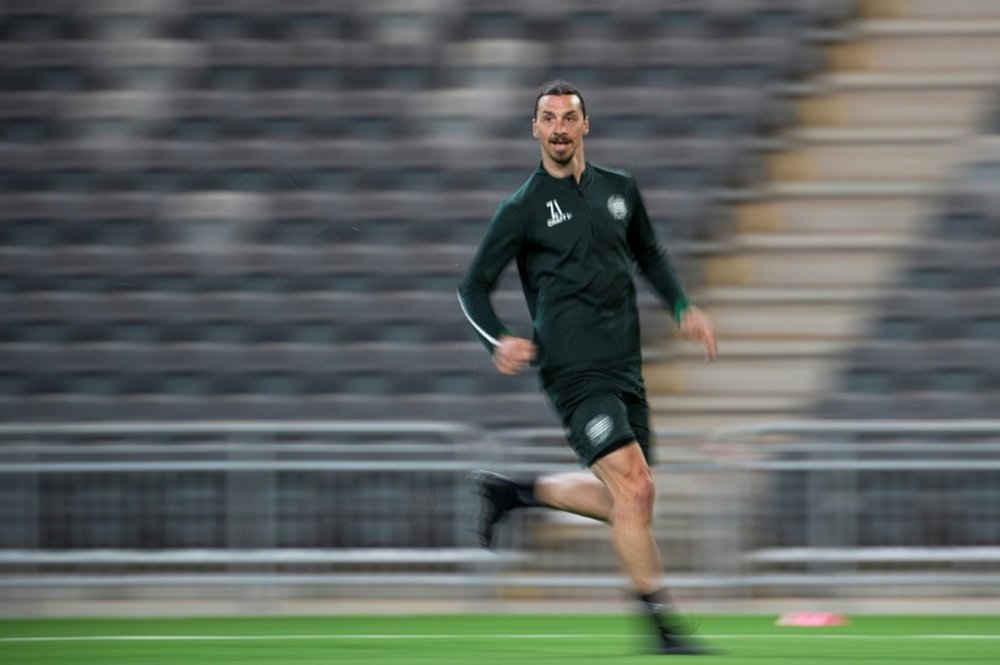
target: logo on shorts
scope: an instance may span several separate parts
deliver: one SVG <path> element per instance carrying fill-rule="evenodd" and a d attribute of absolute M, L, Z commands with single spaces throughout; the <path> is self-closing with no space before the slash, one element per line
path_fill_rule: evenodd
<path fill-rule="evenodd" d="M 612 431 L 613 425 L 613 420 L 609 415 L 603 414 L 590 419 L 585 428 L 585 434 L 593 445 L 599 445 L 605 442 Z"/>
<path fill-rule="evenodd" d="M 610 196 L 607 202 L 607 207 L 609 212 L 616 221 L 624 221 L 628 214 L 628 207 L 624 198 L 621 195 L 615 194 Z"/>

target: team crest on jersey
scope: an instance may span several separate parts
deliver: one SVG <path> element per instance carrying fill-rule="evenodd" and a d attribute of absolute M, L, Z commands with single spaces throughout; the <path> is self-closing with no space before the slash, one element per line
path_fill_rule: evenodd
<path fill-rule="evenodd" d="M 616 194 L 612 194 L 607 201 L 607 207 L 609 212 L 616 221 L 624 221 L 628 215 L 628 206 L 623 196 Z"/>
<path fill-rule="evenodd" d="M 591 419 L 585 427 L 585 433 L 592 444 L 596 446 L 605 442 L 612 431 L 613 423 L 612 417 L 606 414 L 602 414 Z"/>

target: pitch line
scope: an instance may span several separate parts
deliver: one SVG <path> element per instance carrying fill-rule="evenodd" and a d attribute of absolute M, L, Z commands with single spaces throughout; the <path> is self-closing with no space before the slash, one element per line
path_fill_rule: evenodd
<path fill-rule="evenodd" d="M 511 640 L 614 639 L 628 636 L 623 634 L 578 634 L 574 633 L 556 634 L 457 634 L 438 633 L 434 634 L 331 634 L 245 635 L 97 635 L 75 636 L 14 636 L 0 637 L 0 643 L 30 642 L 167 641 L 286 641 L 314 640 L 335 641 L 366 640 Z M 1000 641 L 1000 635 L 970 634 L 864 635 L 809 633 L 796 634 L 694 634 L 695 639 L 714 640 L 826 639 L 866 641 L 877 640 L 971 640 Z"/>

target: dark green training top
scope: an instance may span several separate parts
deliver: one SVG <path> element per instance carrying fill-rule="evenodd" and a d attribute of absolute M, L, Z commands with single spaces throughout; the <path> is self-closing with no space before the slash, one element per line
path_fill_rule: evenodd
<path fill-rule="evenodd" d="M 634 179 L 629 174 L 587 163 L 579 184 L 571 177 L 553 178 L 541 165 L 510 198 L 500 204 L 457 291 L 463 312 L 489 348 L 497 346 L 502 335 L 509 333 L 492 307 L 490 296 L 501 273 L 515 259 L 533 326 L 533 341 L 538 347 L 538 363 L 543 383 L 570 372 L 641 366 L 641 348 L 633 265 L 637 266 L 678 318 L 687 305 L 686 297 L 656 237 Z"/>

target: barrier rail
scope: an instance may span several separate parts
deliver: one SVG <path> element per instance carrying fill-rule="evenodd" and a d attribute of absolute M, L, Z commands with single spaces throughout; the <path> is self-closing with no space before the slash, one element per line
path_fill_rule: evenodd
<path fill-rule="evenodd" d="M 316 594 L 363 594 L 387 585 L 420 588 L 419 593 L 487 596 L 501 589 L 530 596 L 619 586 L 623 583 L 604 525 L 550 511 L 529 511 L 503 534 L 500 554 L 479 550 L 473 533 L 477 501 L 467 478 L 471 468 L 488 467 L 519 475 L 571 470 L 577 464 L 559 429 L 513 430 L 491 433 L 463 425 L 425 422 L 243 423 L 174 424 L 170 423 L 0 426 L 0 590 L 183 585 L 296 588 Z M 917 588 L 936 593 L 980 594 L 1000 587 L 1000 421 L 855 422 L 800 421 L 722 429 L 706 434 L 688 430 L 660 430 L 657 525 L 671 586 L 715 596 L 757 597 L 774 594 L 897 593 Z"/>
<path fill-rule="evenodd" d="M 715 499 L 733 508 L 721 531 L 716 524 L 715 570 L 728 572 L 734 586 L 751 593 L 830 593 L 832 588 L 845 595 L 863 595 L 876 586 L 881 594 L 894 587 L 936 588 L 938 593 L 971 593 L 1000 584 L 1000 435 L 1000 420 L 948 421 L 793 421 L 721 429 L 712 433 L 704 448 L 723 479 Z"/>
<path fill-rule="evenodd" d="M 0 426 L 0 588 L 83 586 L 377 584 L 397 583 L 402 575 L 411 584 L 440 584 L 467 576 L 471 567 L 496 558 L 471 543 L 466 478 L 474 463 L 473 451 L 485 445 L 490 435 L 475 428 L 450 423 L 410 422 L 263 423 L 259 422 L 193 424 L 170 423 Z"/>

